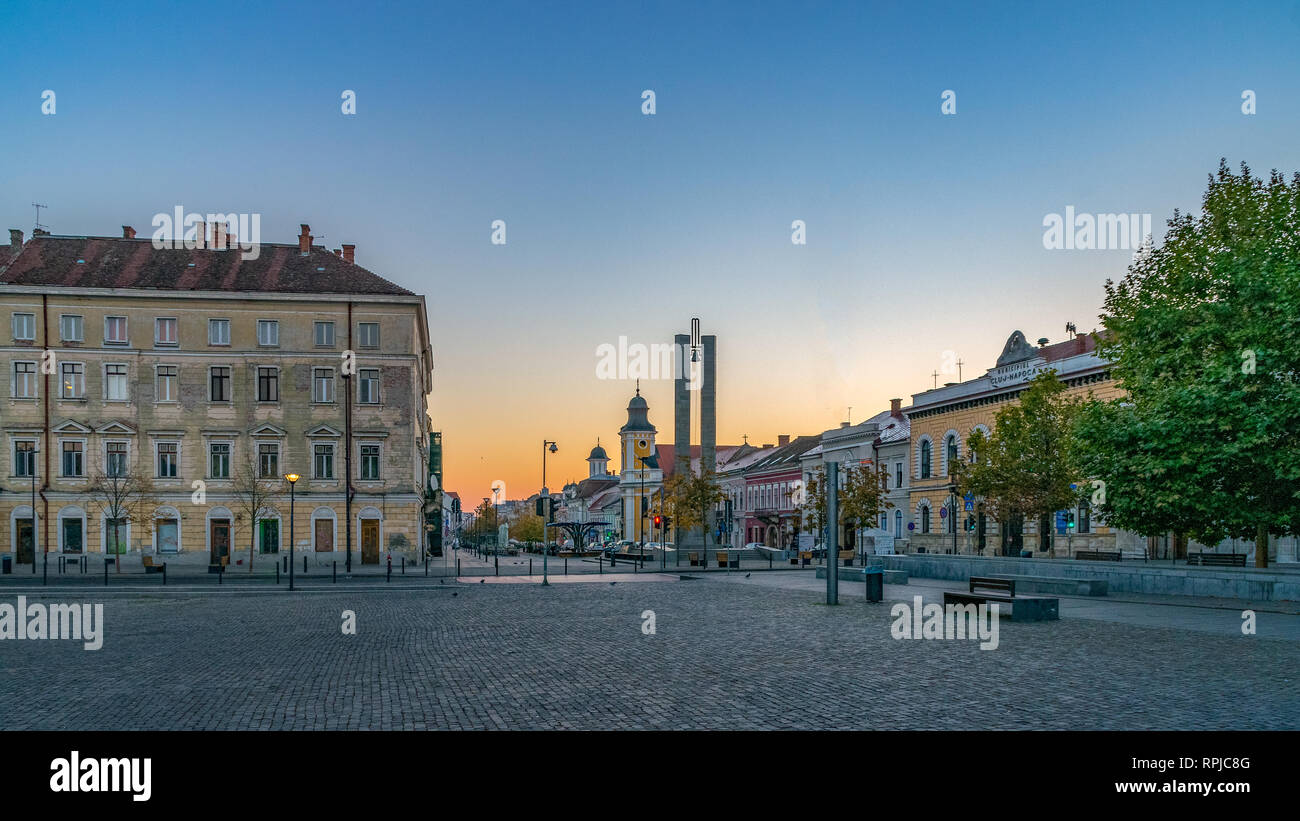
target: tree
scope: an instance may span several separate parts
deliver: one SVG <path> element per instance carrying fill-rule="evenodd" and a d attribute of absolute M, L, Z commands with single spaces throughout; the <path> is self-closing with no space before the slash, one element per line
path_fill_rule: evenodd
<path fill-rule="evenodd" d="M 894 506 L 884 498 L 886 474 L 883 470 L 874 470 L 864 465 L 851 465 L 843 465 L 839 472 L 837 497 L 839 525 L 857 530 L 876 524 L 882 512 Z M 817 468 L 808 480 L 803 503 L 797 507 L 799 525 L 806 523 L 812 528 L 824 531 L 827 517 L 827 488 L 824 468 Z"/>
<path fill-rule="evenodd" d="M 116 571 L 121 573 L 121 557 L 129 547 L 121 542 L 121 527 L 125 524 L 133 524 L 144 528 L 147 534 L 152 535 L 154 520 L 152 514 L 160 504 L 152 482 L 138 465 L 133 469 L 127 470 L 123 464 L 110 463 L 107 469 L 96 468 L 86 492 L 88 496 L 99 503 L 109 530 L 108 551 L 116 555 Z"/>
<path fill-rule="evenodd" d="M 664 486 L 662 506 L 672 518 L 676 532 L 692 530 L 697 527 L 702 530 L 702 549 L 707 549 L 707 536 L 708 510 L 725 500 L 726 495 L 717 484 L 715 474 L 709 470 L 697 475 L 687 470 L 669 476 Z"/>
<path fill-rule="evenodd" d="M 513 516 L 508 518 L 508 524 L 511 537 L 523 542 L 541 542 L 545 541 L 543 517 L 536 515 L 535 510 L 519 508 Z"/>
<path fill-rule="evenodd" d="M 280 479 L 263 478 L 259 476 L 256 464 L 251 454 L 234 475 L 231 491 L 243 516 L 249 522 L 250 534 L 249 573 L 253 572 L 254 556 L 256 552 L 256 540 L 259 520 L 268 516 L 272 511 L 270 505 L 272 500 L 281 490 Z"/>
<path fill-rule="evenodd" d="M 1019 395 L 1017 403 L 1006 406 L 996 414 L 992 433 L 987 435 L 978 428 L 968 438 L 966 454 L 958 458 L 950 468 L 959 494 L 970 494 L 980 501 L 983 511 L 1003 525 L 1016 516 L 1025 516 L 1044 523 L 1054 512 L 1075 506 L 1086 487 L 1084 473 L 1077 457 L 1075 428 L 1082 404 L 1081 399 L 1065 396 L 1066 387 L 1052 370 L 1037 374 Z M 1044 544 L 1049 533 L 1043 533 Z"/>
<path fill-rule="evenodd" d="M 1300 173 L 1289 183 L 1275 170 L 1266 182 L 1252 176 L 1245 163 L 1235 175 L 1222 160 L 1216 175 L 1211 175 L 1199 216 L 1174 212 L 1162 245 L 1139 254 L 1120 283 L 1108 281 L 1098 353 L 1112 362 L 1111 373 L 1128 395 L 1125 400 L 1091 405 L 1080 422 L 1079 435 L 1088 472 L 1105 483 L 1102 510 L 1112 524 L 1149 536 L 1172 530 L 1211 545 L 1227 537 L 1255 539 L 1257 567 L 1267 567 L 1267 537 L 1300 531 Z"/>

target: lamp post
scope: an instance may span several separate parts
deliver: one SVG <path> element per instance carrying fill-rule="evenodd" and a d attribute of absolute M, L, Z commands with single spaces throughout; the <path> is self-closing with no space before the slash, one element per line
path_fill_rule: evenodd
<path fill-rule="evenodd" d="M 549 586 L 548 571 L 549 546 L 546 534 L 552 504 L 546 484 L 546 460 L 547 452 L 554 453 L 558 451 L 557 442 L 544 439 L 542 451 L 542 485 L 541 492 L 543 500 L 543 577 L 542 586 Z"/>
<path fill-rule="evenodd" d="M 284 478 L 290 483 L 291 495 L 290 520 L 290 547 L 289 588 L 292 592 L 294 588 L 294 574 L 295 558 L 294 554 L 295 544 L 294 529 L 295 519 L 294 512 L 296 483 L 300 477 L 295 473 L 288 473 Z"/>
<path fill-rule="evenodd" d="M 949 483 L 948 489 L 950 494 L 949 507 L 949 526 L 952 532 L 952 538 L 953 554 L 957 556 L 957 518 L 956 514 L 957 494 L 958 487 L 955 481 Z"/>
<path fill-rule="evenodd" d="M 36 476 L 37 455 L 39 451 L 39 443 L 34 443 L 30 459 L 31 486 L 32 540 L 32 573 L 36 574 L 36 549 L 38 542 L 37 533 Z"/>

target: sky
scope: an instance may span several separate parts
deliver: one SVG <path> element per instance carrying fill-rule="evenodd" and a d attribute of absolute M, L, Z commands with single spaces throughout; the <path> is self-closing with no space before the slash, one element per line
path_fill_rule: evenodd
<path fill-rule="evenodd" d="M 696 317 L 718 340 L 718 442 L 761 444 L 859 421 L 934 385 L 934 374 L 960 358 L 967 380 L 992 366 L 1012 330 L 1060 341 L 1070 320 L 1083 332 L 1097 327 L 1106 279 L 1122 277 L 1133 250 L 1044 249 L 1044 218 L 1051 214 L 1150 214 L 1157 241 L 1174 209 L 1195 210 L 1220 157 L 1262 173 L 1300 171 L 1300 4 L 1286 3 L 659 3 L 231 3 L 197 6 L 143 3 L 9 3 L 0 72 L 0 218 L 30 235 L 37 201 L 53 234 L 112 235 L 172 211 L 261 213 L 263 242 L 292 242 L 302 222 L 329 248 L 354 242 L 358 263 L 427 298 L 435 364 L 431 419 L 444 438 L 444 486 L 476 501 L 499 479 L 515 499 L 540 488 L 543 439 L 559 442 L 546 464 L 549 486 L 587 476 L 586 456 L 596 441 L 615 446 L 634 382 L 597 377 L 599 345 L 667 343 Z M 662 443 L 673 439 L 669 378 L 641 382 Z M 343 91 L 355 91 L 355 115 L 341 111 Z M 493 221 L 505 221 L 505 244 L 492 243 Z M 43 91 L 55 91 L 55 113 L 42 114 Z M 803 220 L 806 243 L 792 243 L 793 221 Z M 1243 91 L 1254 91 L 1255 114 L 1243 114 Z M 655 113 L 643 114 L 643 91 L 654 91 Z M 955 113 L 943 113 L 944 91 L 955 92 Z"/>

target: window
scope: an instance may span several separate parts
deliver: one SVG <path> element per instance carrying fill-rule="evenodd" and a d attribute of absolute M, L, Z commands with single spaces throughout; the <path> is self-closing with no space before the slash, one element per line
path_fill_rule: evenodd
<path fill-rule="evenodd" d="M 127 446 L 126 442 L 107 442 L 106 447 L 106 475 L 113 477 L 125 477 L 128 471 Z"/>
<path fill-rule="evenodd" d="M 16 340 L 23 340 L 30 341 L 35 339 L 35 315 L 31 313 L 15 313 L 12 315 L 13 331 L 13 338 Z"/>
<path fill-rule="evenodd" d="M 230 461 L 231 447 L 230 443 L 210 443 L 210 450 L 209 473 L 210 478 L 219 479 L 230 479 Z"/>
<path fill-rule="evenodd" d="M 894 533 L 895 538 L 901 538 L 903 529 L 902 514 L 901 510 L 896 510 L 894 518 L 895 522 Z"/>
<path fill-rule="evenodd" d="M 13 394 L 14 398 L 35 398 L 37 381 L 36 376 L 36 362 L 14 362 Z"/>
<path fill-rule="evenodd" d="M 920 478 L 925 479 L 931 478 L 932 444 L 928 439 L 921 443 L 920 450 Z"/>
<path fill-rule="evenodd" d="M 84 443 L 80 441 L 64 441 L 62 445 L 62 476 L 67 477 L 83 477 L 84 463 Z"/>
<path fill-rule="evenodd" d="M 126 401 L 128 398 L 127 365 L 123 364 L 106 364 L 105 369 L 105 399 L 111 401 Z"/>
<path fill-rule="evenodd" d="M 313 372 L 313 401 L 319 403 L 331 403 L 335 402 L 333 368 L 316 368 Z"/>
<path fill-rule="evenodd" d="M 955 435 L 950 434 L 945 440 L 946 456 L 946 463 L 947 471 L 951 472 L 955 466 L 958 455 L 958 449 L 957 440 Z"/>
<path fill-rule="evenodd" d="M 67 399 L 83 399 L 85 395 L 85 376 L 83 363 L 66 363 L 61 364 L 61 397 Z"/>
<path fill-rule="evenodd" d="M 81 342 L 84 340 L 84 328 L 83 317 L 79 315 L 60 315 L 60 335 L 62 341 Z"/>
<path fill-rule="evenodd" d="M 259 472 L 260 478 L 279 478 L 278 459 L 279 445 L 274 443 L 261 443 L 259 447 Z"/>
<path fill-rule="evenodd" d="M 258 402 L 278 402 L 278 369 L 274 367 L 258 367 Z"/>
<path fill-rule="evenodd" d="M 175 318 L 156 318 L 155 325 L 155 345 L 161 345 L 174 346 L 178 344 L 178 320 Z"/>
<path fill-rule="evenodd" d="M 895 488 L 903 488 L 903 463 L 900 462 L 895 464 Z"/>
<path fill-rule="evenodd" d="M 106 344 L 126 344 L 128 340 L 127 325 L 127 317 L 123 316 L 107 316 L 105 319 L 105 325 L 104 340 Z"/>
<path fill-rule="evenodd" d="M 209 345 L 222 345 L 227 346 L 231 344 L 230 329 L 230 319 L 209 319 Z"/>
<path fill-rule="evenodd" d="M 178 467 L 178 443 L 172 442 L 159 442 L 157 446 L 158 466 L 158 477 L 163 478 L 176 478 Z"/>
<path fill-rule="evenodd" d="M 334 444 L 315 444 L 314 449 L 314 479 L 330 480 L 334 478 Z"/>
<path fill-rule="evenodd" d="M 319 347 L 333 347 L 335 344 L 335 331 L 334 322 L 330 321 L 323 322 L 315 322 L 314 328 L 315 334 L 315 345 Z"/>
<path fill-rule="evenodd" d="M 931 525 L 930 518 L 930 509 L 928 505 L 922 505 L 919 511 L 919 517 L 921 521 L 921 533 L 925 534 L 929 534 Z"/>
<path fill-rule="evenodd" d="M 375 348 L 379 347 L 379 323 L 375 322 L 361 322 L 358 327 L 359 347 L 368 348 Z"/>
<path fill-rule="evenodd" d="M 272 320 L 258 320 L 257 325 L 257 333 L 258 345 L 263 346 L 278 346 L 279 342 L 278 332 L 279 326 L 278 321 Z"/>
<path fill-rule="evenodd" d="M 1079 502 L 1076 523 L 1076 527 L 1077 533 L 1082 534 L 1091 533 L 1091 518 L 1090 501 L 1087 499 L 1083 499 Z"/>
<path fill-rule="evenodd" d="M 215 366 L 210 368 L 210 402 L 230 402 L 232 398 L 231 393 L 231 368 L 227 366 Z"/>
<path fill-rule="evenodd" d="M 380 480 L 380 446 L 376 444 L 363 444 L 360 448 L 360 479 L 365 480 Z"/>
<path fill-rule="evenodd" d="M 178 366 L 167 366 L 157 366 L 156 393 L 156 402 L 173 402 L 178 400 Z"/>
<path fill-rule="evenodd" d="M 124 554 L 128 549 L 127 545 L 129 529 L 129 520 L 125 518 L 116 518 L 104 517 L 104 532 L 106 544 L 106 553 L 113 554 Z"/>
<path fill-rule="evenodd" d="M 36 442 L 28 440 L 14 442 L 14 475 L 20 477 L 31 477 L 35 475 L 36 455 Z"/>
<path fill-rule="evenodd" d="M 379 369 L 359 369 L 359 402 L 363 404 L 378 404 L 380 400 L 379 389 Z"/>

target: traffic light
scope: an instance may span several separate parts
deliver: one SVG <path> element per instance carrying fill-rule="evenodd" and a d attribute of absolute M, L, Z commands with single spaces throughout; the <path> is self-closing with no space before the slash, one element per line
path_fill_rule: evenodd
<path fill-rule="evenodd" d="M 1066 511 L 1066 522 L 1067 530 L 1073 530 L 1075 527 L 1075 513 L 1072 511 Z"/>
<path fill-rule="evenodd" d="M 658 515 L 655 515 L 653 521 L 655 527 L 660 527 L 662 524 L 662 516 Z"/>
<path fill-rule="evenodd" d="M 671 526 L 671 516 L 662 516 L 662 525 L 664 529 L 669 529 Z"/>
<path fill-rule="evenodd" d="M 536 515 L 540 517 L 545 515 L 545 497 L 539 496 L 536 502 Z"/>
<path fill-rule="evenodd" d="M 968 532 L 975 532 L 975 519 L 968 516 L 966 522 L 966 528 Z"/>

